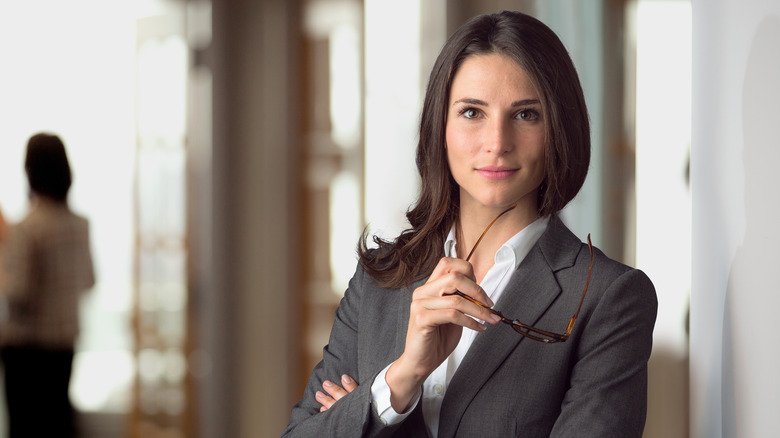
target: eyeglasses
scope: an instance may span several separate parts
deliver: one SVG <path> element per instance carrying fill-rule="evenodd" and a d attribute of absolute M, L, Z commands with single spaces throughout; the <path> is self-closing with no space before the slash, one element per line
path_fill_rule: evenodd
<path fill-rule="evenodd" d="M 454 294 L 458 295 L 488 310 L 492 313 L 500 317 L 502 322 L 511 326 L 519 334 L 533 340 L 545 343 L 550 343 L 565 342 L 569 337 L 577 318 L 587 292 L 592 270 L 594 257 L 590 234 L 588 234 L 587 238 L 590 255 L 590 263 L 587 278 L 579 305 L 576 311 L 569 321 L 564 333 L 560 334 L 536 328 L 513 319 L 507 318 L 498 311 L 491 308 L 471 297 L 459 291 L 455 291 Z M 479 243 L 487 232 L 498 219 L 500 217 L 516 207 L 516 203 L 498 215 L 487 227 L 480 236 L 465 260 L 468 261 Z"/>

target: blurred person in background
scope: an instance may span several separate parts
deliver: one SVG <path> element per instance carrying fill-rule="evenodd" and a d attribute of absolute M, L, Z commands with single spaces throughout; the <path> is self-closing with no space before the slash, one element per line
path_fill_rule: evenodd
<path fill-rule="evenodd" d="M 7 225 L 5 221 L 4 217 L 2 213 L 2 209 L 0 207 L 0 260 L 2 260 L 2 256 L 4 243 L 7 232 Z M 0 264 L 0 290 L 2 290 L 3 281 L 4 277 L 3 275 L 2 264 Z M 0 315 L 0 323 L 2 320 L 2 315 Z"/>
<path fill-rule="evenodd" d="M 0 354 L 4 367 L 10 438 L 31 437 L 72 437 L 75 432 L 74 415 L 68 394 L 75 340 L 79 332 L 78 310 L 80 296 L 95 284 L 90 245 L 88 220 L 70 211 L 67 198 L 71 183 L 71 170 L 64 145 L 58 136 L 40 132 L 29 139 L 24 164 L 29 186 L 30 211 L 23 220 L 8 229 L 2 262 L 5 279 L 0 291 L 7 302 L 8 316 L 0 330 Z"/>
<path fill-rule="evenodd" d="M 406 215 L 411 227 L 391 241 L 375 237 L 376 249 L 369 249 L 364 238 L 359 247 L 359 266 L 340 304 L 323 358 L 313 371 L 301 400 L 292 409 L 284 437 L 496 437 L 500 436 L 557 437 L 641 437 L 645 423 L 647 396 L 647 362 L 650 355 L 657 305 L 653 284 L 643 272 L 621 264 L 577 238 L 564 224 L 557 214 L 581 189 L 590 163 L 590 133 L 587 109 L 578 76 L 565 47 L 552 30 L 532 16 L 506 11 L 472 18 L 449 38 L 432 69 L 422 112 L 417 155 L 421 184 L 420 197 Z"/>

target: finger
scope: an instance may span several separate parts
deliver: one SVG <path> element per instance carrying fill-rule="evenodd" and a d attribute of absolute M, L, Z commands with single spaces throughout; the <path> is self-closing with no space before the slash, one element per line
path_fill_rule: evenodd
<path fill-rule="evenodd" d="M 488 307 L 492 307 L 494 303 L 481 287 L 476 283 L 472 265 L 464 260 L 445 257 L 440 260 L 426 284 L 421 287 L 420 294 L 425 295 L 448 295 L 460 291 Z"/>
<path fill-rule="evenodd" d="M 345 374 L 341 376 L 341 381 L 343 389 L 349 393 L 350 393 L 359 386 L 358 385 L 350 376 L 349 376 Z"/>
<path fill-rule="evenodd" d="M 494 324 L 500 323 L 501 319 L 498 312 L 494 311 L 492 308 L 473 298 L 458 291 L 455 296 L 466 301 L 465 303 L 459 302 L 457 306 L 465 313 L 481 320 Z M 492 301 L 489 301 L 492 305 Z"/>
<path fill-rule="evenodd" d="M 323 382 L 323 388 L 327 393 L 329 395 L 336 401 L 349 393 L 338 385 L 328 380 Z"/>
<path fill-rule="evenodd" d="M 321 412 L 328 409 L 336 402 L 333 398 L 326 394 L 318 390 L 315 394 L 316 401 L 322 405 Z"/>
<path fill-rule="evenodd" d="M 486 325 L 480 321 L 454 308 L 445 308 L 436 310 L 429 310 L 415 314 L 415 321 L 422 327 L 429 327 L 458 326 L 471 329 L 478 332 L 486 330 Z"/>
<path fill-rule="evenodd" d="M 444 296 L 450 296 L 459 292 L 465 295 L 464 299 L 469 300 L 476 305 L 488 308 L 492 307 L 494 303 L 483 289 L 471 279 L 464 276 L 460 273 L 455 272 L 451 272 L 441 276 L 437 279 L 418 288 L 414 292 L 413 299 L 423 299 Z"/>
<path fill-rule="evenodd" d="M 427 322 L 420 321 L 424 324 L 440 325 L 447 323 L 451 323 L 470 328 L 474 330 L 484 330 L 480 325 L 481 320 L 493 324 L 500 322 L 500 317 L 496 316 L 489 308 L 476 304 L 471 300 L 458 295 L 445 295 L 445 296 L 414 300 L 412 304 L 414 307 L 413 311 L 415 315 L 424 316 L 429 313 Z"/>
<path fill-rule="evenodd" d="M 429 281 L 435 280 L 444 275 L 451 273 L 459 273 L 470 279 L 475 280 L 475 276 L 473 270 L 473 266 L 469 262 L 457 258 L 447 257 L 442 257 L 437 264 L 437 265 L 429 278 Z"/>
<path fill-rule="evenodd" d="M 492 308 L 494 304 L 490 297 L 487 294 L 482 287 L 475 283 L 468 281 L 464 282 L 459 282 L 460 286 L 450 294 L 460 295 L 463 298 L 479 306 L 487 308 Z"/>

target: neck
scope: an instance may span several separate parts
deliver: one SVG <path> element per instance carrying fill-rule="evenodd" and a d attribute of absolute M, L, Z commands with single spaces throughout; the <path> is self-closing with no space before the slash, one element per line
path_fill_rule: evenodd
<path fill-rule="evenodd" d="M 507 211 L 505 207 L 494 209 L 481 209 L 465 212 L 461 210 L 456 230 L 457 238 L 457 252 L 460 258 L 466 258 L 471 253 L 469 260 L 473 265 L 478 281 L 494 263 L 494 255 L 503 244 L 539 217 L 535 209 L 522 208 L 520 205 Z M 478 248 L 474 247 L 478 244 Z"/>

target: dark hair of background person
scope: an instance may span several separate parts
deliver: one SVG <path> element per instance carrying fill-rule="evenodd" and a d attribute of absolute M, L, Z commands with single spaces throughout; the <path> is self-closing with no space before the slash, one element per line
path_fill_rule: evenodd
<path fill-rule="evenodd" d="M 58 136 L 44 133 L 40 133 L 32 136 L 28 141 L 25 162 L 25 167 L 31 191 L 35 194 L 61 202 L 66 202 L 72 180 L 71 171 L 64 144 Z"/>
<path fill-rule="evenodd" d="M 422 112 L 416 162 L 421 179 L 421 190 L 418 201 L 406 214 L 411 227 L 403 232 L 394 242 L 373 236 L 379 251 L 369 251 L 365 231 L 359 242 L 358 251 L 361 266 L 383 287 L 400 287 L 423 278 L 432 271 L 443 254 L 443 243 L 459 213 L 459 189 L 448 168 L 445 132 L 451 87 L 455 74 L 466 59 L 475 55 L 498 54 L 511 58 L 522 68 L 534 85 L 539 96 L 545 124 L 545 177 L 539 189 L 538 213 L 544 216 L 560 211 L 582 188 L 590 162 L 590 126 L 584 97 L 577 73 L 566 49 L 555 33 L 539 20 L 519 12 L 505 11 L 472 18 L 449 38 L 436 61 L 430 76 Z"/>

